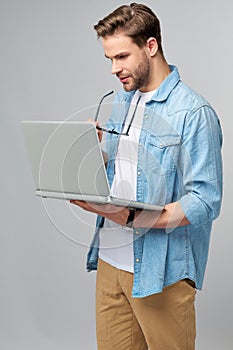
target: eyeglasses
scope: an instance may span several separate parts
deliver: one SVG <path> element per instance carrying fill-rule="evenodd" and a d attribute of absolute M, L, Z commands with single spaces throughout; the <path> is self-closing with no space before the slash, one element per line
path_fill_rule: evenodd
<path fill-rule="evenodd" d="M 119 132 L 113 129 L 112 130 L 103 128 L 99 126 L 96 126 L 97 129 L 111 134 L 120 135 L 129 136 L 129 131 L 133 122 L 136 112 L 138 104 L 140 100 L 141 96 L 140 96 L 137 101 L 129 124 L 127 129 L 126 132 Z M 99 120 L 98 119 L 100 108 L 102 103 L 104 99 L 113 93 L 115 91 L 111 91 L 103 96 L 100 101 L 98 106 L 94 120 L 95 121 Z M 122 126 L 122 131 L 124 128 L 127 115 L 126 113 Z"/>

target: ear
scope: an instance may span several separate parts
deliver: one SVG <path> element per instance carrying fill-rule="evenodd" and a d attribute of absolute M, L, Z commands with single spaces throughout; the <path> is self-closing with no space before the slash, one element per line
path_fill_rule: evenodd
<path fill-rule="evenodd" d="M 154 37 L 150 37 L 147 41 L 147 46 L 151 57 L 155 56 L 158 51 L 158 45 L 157 41 Z"/>

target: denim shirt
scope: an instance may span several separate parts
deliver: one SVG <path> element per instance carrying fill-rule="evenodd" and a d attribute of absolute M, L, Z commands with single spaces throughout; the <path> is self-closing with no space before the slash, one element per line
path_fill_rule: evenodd
<path fill-rule="evenodd" d="M 132 292 L 132 297 L 142 297 L 161 292 L 163 288 L 184 278 L 188 278 L 194 281 L 197 289 L 201 290 L 207 261 L 211 229 L 213 220 L 219 215 L 222 195 L 222 165 L 221 156 L 222 134 L 220 125 L 217 115 L 209 103 L 202 97 L 188 87 L 181 81 L 179 73 L 175 66 L 170 66 L 171 72 L 162 83 L 150 101 L 146 103 L 139 141 L 137 172 L 137 201 L 163 205 L 173 202 L 179 202 L 190 224 L 170 229 L 158 229 L 150 228 L 134 229 L 134 280 Z M 116 95 L 107 127 L 120 131 L 135 91 L 127 92 L 122 90 Z M 105 146 L 108 156 L 107 171 L 110 187 L 114 176 L 114 165 L 119 139 L 118 135 L 108 134 Z M 88 254 L 87 265 L 88 271 L 97 269 L 98 260 L 99 230 L 103 225 L 104 218 L 98 216 L 95 235 Z"/>

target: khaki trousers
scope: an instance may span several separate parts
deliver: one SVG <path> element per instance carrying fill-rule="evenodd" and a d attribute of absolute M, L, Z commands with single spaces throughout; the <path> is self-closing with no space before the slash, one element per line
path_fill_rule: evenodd
<path fill-rule="evenodd" d="M 133 274 L 128 272 L 117 269 L 99 259 L 97 275 L 96 296 L 96 321 L 98 350 L 194 350 L 195 346 L 195 315 L 194 304 L 196 291 L 187 280 L 183 280 L 164 288 L 162 293 L 156 294 L 143 298 L 132 298 L 131 294 L 133 281 Z"/>

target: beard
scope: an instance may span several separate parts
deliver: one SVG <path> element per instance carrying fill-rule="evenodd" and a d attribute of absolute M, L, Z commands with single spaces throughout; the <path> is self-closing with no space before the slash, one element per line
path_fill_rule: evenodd
<path fill-rule="evenodd" d="M 128 91 L 138 90 L 144 86 L 149 82 L 150 74 L 150 64 L 149 60 L 146 55 L 145 55 L 135 71 L 131 74 L 130 78 L 132 81 L 132 83 L 127 83 L 123 84 L 123 87 L 125 91 L 130 92 Z"/>

